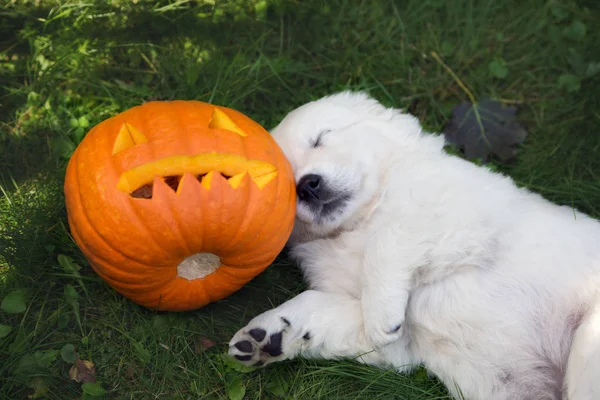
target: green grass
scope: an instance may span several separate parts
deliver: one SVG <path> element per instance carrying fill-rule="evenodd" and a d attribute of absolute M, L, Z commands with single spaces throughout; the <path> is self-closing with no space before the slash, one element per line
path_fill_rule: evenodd
<path fill-rule="evenodd" d="M 301 275 L 284 257 L 237 293 L 220 302 L 194 312 L 171 314 L 144 309 L 119 296 L 95 275 L 69 236 L 62 187 L 66 161 L 89 127 L 125 109 L 151 99 L 198 99 L 237 108 L 269 129 L 296 105 L 344 88 L 365 89 L 387 105 L 409 109 L 432 131 L 442 130 L 453 106 L 468 97 L 431 53 L 435 51 L 477 98 L 492 97 L 520 107 L 519 119 L 529 133 L 514 162 L 493 167 L 508 173 L 519 183 L 553 200 L 600 217 L 600 88 L 599 5 L 593 1 L 459 1 L 421 0 L 409 1 L 307 0 L 194 2 L 190 1 L 85 1 L 5 1 L 0 10 L 0 300 L 15 290 L 23 290 L 26 311 L 12 314 L 0 310 L 0 324 L 12 327 L 12 331 L 0 340 L 0 399 L 23 399 L 35 392 L 51 399 L 81 398 L 82 385 L 69 379 L 71 356 L 59 354 L 65 345 L 74 344 L 81 359 L 92 361 L 106 398 L 152 399 L 235 398 L 245 390 L 245 398 L 344 399 L 446 399 L 444 388 L 421 371 L 407 377 L 353 363 L 294 360 L 256 371 L 242 371 L 222 357 L 232 334 L 254 315 L 282 302 L 304 289 Z M 197 347 L 204 337 L 217 343 L 205 351 Z"/>

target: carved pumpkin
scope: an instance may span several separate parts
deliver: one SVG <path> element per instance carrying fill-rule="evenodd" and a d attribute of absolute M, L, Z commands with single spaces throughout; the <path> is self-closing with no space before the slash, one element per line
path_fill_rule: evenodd
<path fill-rule="evenodd" d="M 118 292 L 137 303 L 150 308 L 175 311 L 195 309 L 232 294 L 266 268 L 282 249 L 291 232 L 295 215 L 296 194 L 293 174 L 288 161 L 268 132 L 253 120 L 234 110 L 196 101 L 156 101 L 132 108 L 100 123 L 91 130 L 77 148 L 68 164 L 64 188 L 70 228 L 74 239 L 96 272 Z"/>

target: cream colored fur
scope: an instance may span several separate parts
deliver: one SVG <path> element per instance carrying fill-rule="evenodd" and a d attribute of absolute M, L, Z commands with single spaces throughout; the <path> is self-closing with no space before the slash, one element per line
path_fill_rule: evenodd
<path fill-rule="evenodd" d="M 536 194 L 517 187 L 511 179 L 443 152 L 444 138 L 424 132 L 416 119 L 395 109 L 388 109 L 363 93 L 342 92 L 307 104 L 291 112 L 272 132 L 292 164 L 297 180 L 309 173 L 321 175 L 333 190 L 352 194 L 344 207 L 321 219 L 299 201 L 297 221 L 288 247 L 302 269 L 311 289 L 276 308 L 257 316 L 232 339 L 230 352 L 249 364 L 266 363 L 302 356 L 328 359 L 347 358 L 404 372 L 420 364 L 439 377 L 454 396 L 482 400 L 554 399 L 585 400 L 600 399 L 600 222 L 571 208 L 554 205 Z M 234 345 L 248 340 L 253 351 L 243 353 Z M 248 333 L 253 329 L 265 330 L 267 338 L 259 340 Z M 319 134 L 323 134 L 319 148 L 311 145 Z M 281 354 L 271 350 L 279 338 Z"/>

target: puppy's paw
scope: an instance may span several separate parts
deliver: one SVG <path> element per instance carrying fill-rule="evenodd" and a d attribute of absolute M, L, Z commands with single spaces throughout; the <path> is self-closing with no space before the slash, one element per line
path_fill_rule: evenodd
<path fill-rule="evenodd" d="M 386 307 L 381 307 L 377 308 L 364 309 L 364 317 L 365 335 L 367 340 L 375 349 L 379 349 L 400 339 L 403 334 L 404 312 L 391 308 L 386 310 Z"/>
<path fill-rule="evenodd" d="M 379 349 L 397 341 L 402 337 L 403 333 L 402 326 L 402 322 L 395 324 L 397 325 L 383 324 L 377 324 L 373 322 L 370 323 L 366 321 L 364 322 L 370 325 L 365 325 L 365 334 L 367 339 L 372 345 L 374 349 Z"/>
<path fill-rule="evenodd" d="M 255 318 L 245 327 L 236 333 L 229 343 L 229 354 L 245 365 L 252 366 L 261 366 L 291 358 L 295 356 L 302 346 L 303 342 L 310 340 L 310 334 L 306 333 L 303 335 L 299 334 L 300 327 L 293 326 L 289 319 L 272 312 L 267 312 Z"/>

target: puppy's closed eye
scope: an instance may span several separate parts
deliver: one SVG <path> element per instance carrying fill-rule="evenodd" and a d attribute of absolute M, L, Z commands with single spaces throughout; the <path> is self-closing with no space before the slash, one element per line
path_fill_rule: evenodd
<path fill-rule="evenodd" d="M 322 141 L 323 137 L 328 133 L 331 132 L 331 129 L 325 129 L 321 131 L 320 131 L 316 139 L 311 140 L 310 144 L 312 148 L 317 148 L 321 146 L 323 142 Z"/>

